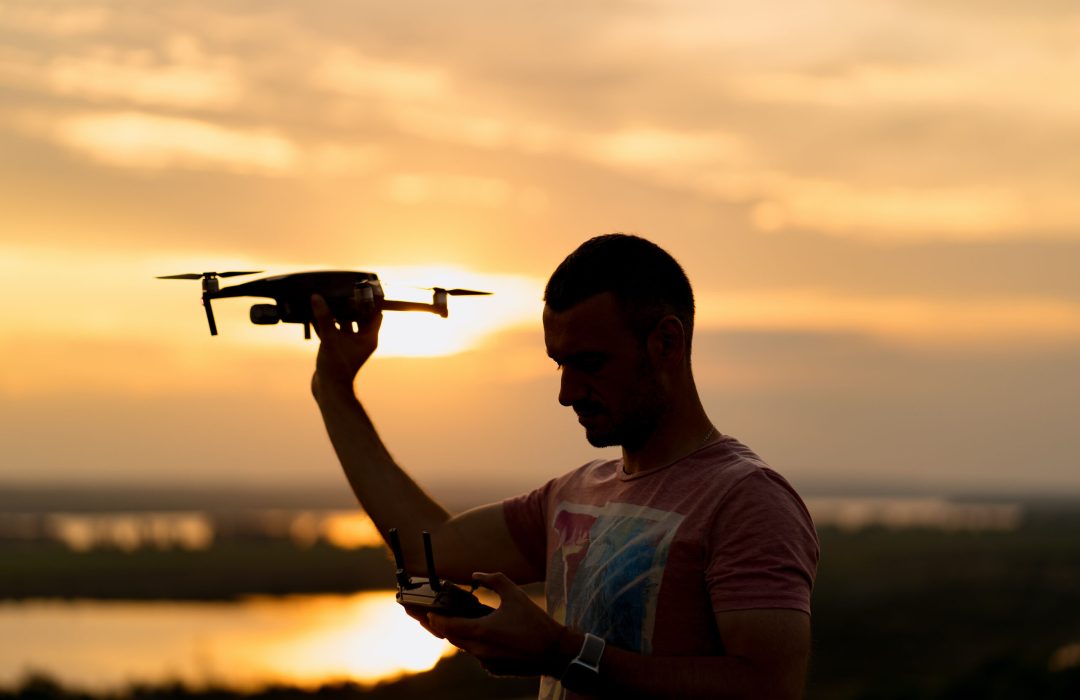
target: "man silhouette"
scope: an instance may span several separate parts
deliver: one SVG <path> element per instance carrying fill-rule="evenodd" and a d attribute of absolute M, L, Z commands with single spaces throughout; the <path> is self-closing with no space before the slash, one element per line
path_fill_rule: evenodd
<path fill-rule="evenodd" d="M 312 299 L 321 344 L 312 386 L 332 442 L 355 494 L 384 537 L 391 526 L 400 528 L 406 562 L 423 562 L 419 531 L 430 530 L 442 575 L 456 581 L 476 580 L 501 596 L 497 612 L 475 620 L 428 615 L 427 628 L 477 657 L 493 674 L 542 675 L 540 697 L 798 698 L 802 695 L 810 648 L 810 596 L 819 556 L 812 520 L 795 491 L 746 446 L 716 430 L 699 399 L 690 364 L 695 308 L 690 284 L 678 263 L 659 246 L 636 236 L 613 234 L 590 239 L 565 259 L 547 283 L 543 319 L 546 348 L 562 374 L 558 402 L 574 410 L 591 445 L 622 447 L 621 459 L 592 461 L 524 495 L 452 515 L 436 503 L 394 462 L 354 393 L 353 378 L 377 346 L 380 315 L 355 330 L 348 324 L 338 328 L 321 298 Z M 545 580 L 548 611 L 540 609 L 516 586 Z"/>

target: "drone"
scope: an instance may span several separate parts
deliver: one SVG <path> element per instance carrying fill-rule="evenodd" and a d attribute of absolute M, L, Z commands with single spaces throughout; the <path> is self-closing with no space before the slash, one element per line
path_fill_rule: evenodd
<path fill-rule="evenodd" d="M 222 288 L 219 282 L 221 278 L 258 274 L 262 271 L 197 272 L 157 277 L 157 279 L 202 280 L 202 298 L 211 336 L 218 334 L 212 306 L 213 299 L 237 297 L 260 297 L 273 299 L 275 303 L 252 305 L 249 318 L 255 325 L 273 325 L 280 322 L 304 324 L 304 339 L 311 339 L 311 326 L 314 321 L 311 305 L 311 296 L 317 294 L 323 297 L 335 319 L 340 322 L 362 322 L 374 311 L 419 311 L 432 313 L 444 318 L 448 317 L 448 297 L 486 295 L 491 292 L 462 289 L 429 288 L 433 293 L 432 303 L 404 301 L 386 299 L 376 273 L 352 271 L 323 271 L 294 273 L 267 277 Z"/>

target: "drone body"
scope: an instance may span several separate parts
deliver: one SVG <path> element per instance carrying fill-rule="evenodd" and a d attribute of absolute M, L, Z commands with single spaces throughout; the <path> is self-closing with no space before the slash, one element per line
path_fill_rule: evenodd
<path fill-rule="evenodd" d="M 263 278 L 223 288 L 219 285 L 219 278 L 258 273 L 253 271 L 211 272 L 165 276 L 158 279 L 201 279 L 203 290 L 202 298 L 211 335 L 218 335 L 211 300 L 234 297 L 260 297 L 274 299 L 274 304 L 253 304 L 250 313 L 250 320 L 257 325 L 272 325 L 279 322 L 304 324 L 305 338 L 310 338 L 310 329 L 314 320 L 311 307 L 311 296 L 317 294 L 325 299 L 334 318 L 340 322 L 362 321 L 374 311 L 421 311 L 433 313 L 445 318 L 448 314 L 447 297 L 462 295 L 486 295 L 490 293 L 470 290 L 434 288 L 432 303 L 391 300 L 385 298 L 380 281 L 375 273 L 352 271 L 326 271 L 294 273 Z"/>

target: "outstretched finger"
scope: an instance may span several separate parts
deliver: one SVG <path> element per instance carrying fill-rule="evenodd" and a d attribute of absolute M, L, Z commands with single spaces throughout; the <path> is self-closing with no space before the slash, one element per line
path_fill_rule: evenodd
<path fill-rule="evenodd" d="M 377 332 L 381 326 L 382 318 L 382 310 L 373 303 L 365 303 L 358 308 L 358 318 L 357 322 L 358 332 L 365 333 Z"/>
<path fill-rule="evenodd" d="M 311 298 L 311 305 L 314 321 L 314 325 L 317 335 L 321 338 L 334 330 L 334 320 L 329 308 L 324 298 L 321 295 L 315 294 Z"/>

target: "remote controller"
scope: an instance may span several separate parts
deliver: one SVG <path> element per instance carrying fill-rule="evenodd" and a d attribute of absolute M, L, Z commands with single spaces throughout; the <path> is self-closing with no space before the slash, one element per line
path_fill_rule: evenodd
<path fill-rule="evenodd" d="M 495 611 L 491 607 L 480 603 L 473 593 L 478 585 L 474 583 L 469 591 L 447 580 L 438 577 L 435 567 L 430 534 L 427 530 L 422 532 L 428 577 L 411 577 L 406 572 L 397 529 L 392 527 L 387 534 L 396 564 L 396 576 L 398 589 L 395 600 L 410 612 L 422 614 L 432 612 L 452 617 L 477 618 Z"/>

